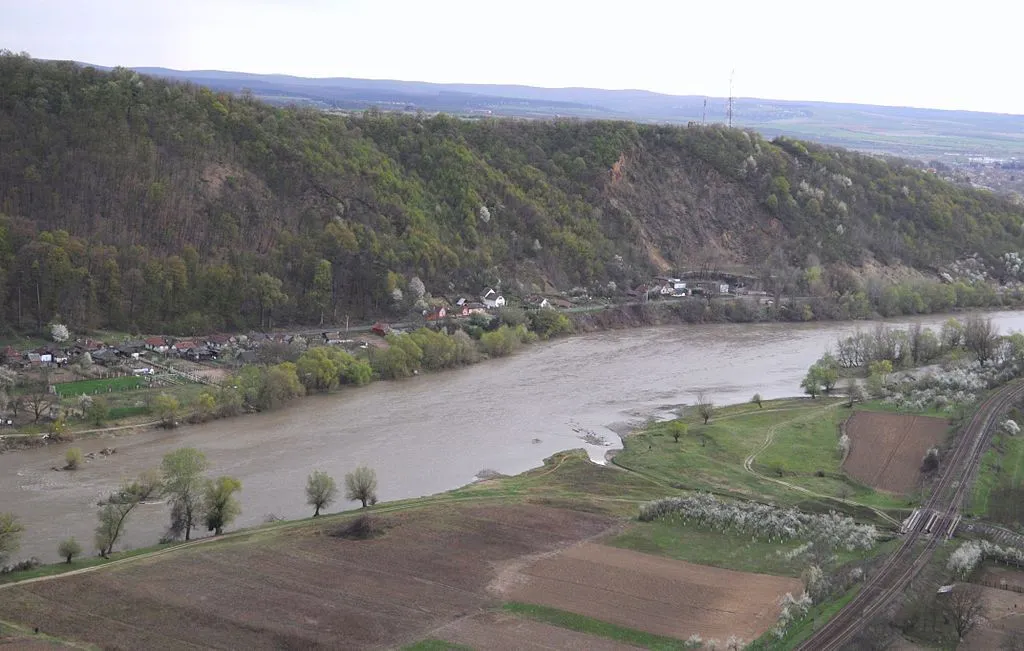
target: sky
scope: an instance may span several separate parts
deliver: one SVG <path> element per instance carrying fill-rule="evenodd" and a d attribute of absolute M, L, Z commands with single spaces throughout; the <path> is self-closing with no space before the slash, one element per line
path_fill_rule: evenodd
<path fill-rule="evenodd" d="M 968 2 L 901 0 L 842 2 L 795 0 L 615 1 L 531 0 L 0 0 L 0 47 L 45 59 L 70 59 L 108 66 L 212 69 L 319 77 L 351 77 L 424 81 L 643 89 L 674 94 L 728 96 L 731 76 L 736 97 L 849 102 L 1024 114 L 1024 84 L 1019 83 L 1024 4 L 1011 0 L 974 0 Z"/>

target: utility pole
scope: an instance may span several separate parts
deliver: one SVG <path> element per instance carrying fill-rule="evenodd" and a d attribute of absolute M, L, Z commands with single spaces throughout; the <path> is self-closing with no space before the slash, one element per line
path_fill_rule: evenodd
<path fill-rule="evenodd" d="M 706 122 L 707 108 L 708 101 L 707 97 L 705 97 L 703 102 L 702 125 L 707 123 Z"/>
<path fill-rule="evenodd" d="M 733 121 L 733 82 L 734 78 L 735 70 L 733 69 L 730 75 L 729 86 L 728 113 L 728 125 L 731 129 Z"/>

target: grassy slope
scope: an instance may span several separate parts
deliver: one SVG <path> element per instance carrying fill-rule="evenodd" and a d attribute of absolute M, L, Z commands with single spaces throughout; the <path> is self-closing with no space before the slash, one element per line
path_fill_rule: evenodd
<path fill-rule="evenodd" d="M 786 504 L 796 504 L 819 501 L 810 508 L 835 508 L 835 503 L 815 499 L 778 483 L 768 482 L 743 468 L 744 459 L 762 448 L 768 436 L 772 436 L 772 444 L 760 451 L 752 467 L 755 471 L 829 497 L 844 497 L 880 508 L 906 508 L 909 499 L 880 493 L 846 478 L 840 468 L 841 460 L 836 451 L 839 424 L 849 416 L 849 410 L 833 399 L 768 401 L 761 410 L 755 405 L 739 405 L 719 410 L 706 427 L 695 415 L 685 418 L 689 426 L 688 435 L 676 443 L 668 433 L 667 424 L 661 423 L 625 440 L 625 450 L 615 457 L 615 464 L 671 484 L 690 489 L 707 490 L 749 499 L 770 500 Z"/>
<path fill-rule="evenodd" d="M 1007 436 L 1001 434 L 994 439 L 991 447 L 984 455 L 973 490 L 970 503 L 971 513 L 976 516 L 996 515 L 1007 510 L 1006 505 L 992 501 L 1014 496 L 1024 485 L 1024 438 Z M 1005 522 L 1005 518 L 996 518 Z"/>

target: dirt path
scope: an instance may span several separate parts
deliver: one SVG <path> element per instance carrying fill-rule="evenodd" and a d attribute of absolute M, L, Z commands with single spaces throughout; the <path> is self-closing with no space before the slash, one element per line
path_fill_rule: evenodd
<path fill-rule="evenodd" d="M 757 456 L 766 450 L 774 443 L 775 435 L 783 425 L 791 425 L 816 419 L 826 412 L 841 406 L 844 402 L 837 402 L 814 411 L 801 417 L 780 422 L 769 428 L 763 441 L 757 449 L 747 456 L 743 463 L 744 470 L 764 481 L 768 481 L 814 497 L 834 500 L 848 505 L 869 509 L 885 521 L 897 527 L 902 523 L 875 507 L 852 500 L 818 493 L 804 487 L 793 484 L 777 478 L 770 477 L 756 471 L 753 466 Z"/>

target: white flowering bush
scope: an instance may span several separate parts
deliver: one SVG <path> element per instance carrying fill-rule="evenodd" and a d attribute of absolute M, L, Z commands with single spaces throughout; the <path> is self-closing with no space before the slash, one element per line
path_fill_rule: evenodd
<path fill-rule="evenodd" d="M 791 508 L 787 509 L 753 502 L 725 502 L 708 493 L 699 493 L 689 497 L 672 497 L 650 502 L 641 507 L 639 520 L 678 519 L 685 523 L 691 522 L 717 531 L 739 533 L 776 543 L 796 539 L 811 539 L 830 550 L 841 549 L 848 551 L 873 549 L 878 532 L 873 525 L 859 525 L 853 519 L 834 512 L 825 515 L 805 513 Z"/>
<path fill-rule="evenodd" d="M 838 185 L 842 187 L 847 188 L 851 187 L 853 183 L 851 179 L 847 175 L 836 173 L 832 175 L 833 181 Z"/>
<path fill-rule="evenodd" d="M 1002 427 L 1005 433 L 1011 436 L 1015 436 L 1020 433 L 1020 427 L 1013 419 L 1008 419 L 1002 423 Z"/>
<path fill-rule="evenodd" d="M 805 591 L 800 597 L 794 597 L 791 593 L 787 593 L 781 598 L 780 603 L 782 607 L 776 625 L 772 631 L 777 638 L 782 639 L 790 625 L 806 616 L 812 605 L 812 600 Z"/>
<path fill-rule="evenodd" d="M 805 180 L 801 180 L 798 187 L 798 196 L 805 196 L 816 199 L 820 202 L 824 200 L 825 196 L 825 193 L 823 189 L 812 186 Z"/>
<path fill-rule="evenodd" d="M 70 335 L 66 325 L 58 323 L 55 323 L 50 326 L 51 335 L 54 341 L 60 343 L 67 341 Z"/>
<path fill-rule="evenodd" d="M 966 578 L 983 561 L 987 559 L 1006 564 L 1012 564 L 1018 567 L 1024 565 L 1024 550 L 1012 547 L 1003 547 L 985 540 L 966 541 L 951 554 L 947 563 L 947 568 L 959 578 Z"/>
<path fill-rule="evenodd" d="M 992 365 L 984 367 L 975 365 L 931 372 L 917 379 L 910 378 L 887 387 L 887 395 L 883 402 L 905 409 L 919 410 L 933 408 L 951 412 L 958 407 L 976 402 L 980 393 L 988 389 L 1005 383 L 1017 376 L 1017 370 L 1011 363 L 1000 366 Z"/>
<path fill-rule="evenodd" d="M 837 443 L 837 451 L 841 458 L 845 458 L 849 453 L 851 446 L 851 441 L 849 436 L 844 432 L 840 437 Z"/>
<path fill-rule="evenodd" d="M 1003 254 L 1002 259 L 1006 274 L 1014 278 L 1021 278 L 1021 272 L 1024 271 L 1024 262 L 1018 252 L 1008 252 Z"/>

